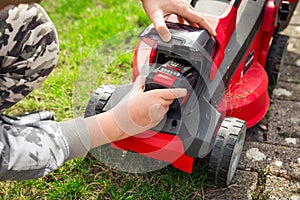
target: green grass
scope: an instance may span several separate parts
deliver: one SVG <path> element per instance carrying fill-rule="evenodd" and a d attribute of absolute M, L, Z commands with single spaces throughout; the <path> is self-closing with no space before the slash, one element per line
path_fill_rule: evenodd
<path fill-rule="evenodd" d="M 83 1 L 57 0 L 43 2 L 42 4 L 56 26 L 59 36 L 61 52 L 59 62 L 57 67 L 44 83 L 31 94 L 8 111 L 9 114 L 16 114 L 36 110 L 51 110 L 55 112 L 56 118 L 60 121 L 69 119 L 80 114 L 85 105 L 84 101 L 89 98 L 89 90 L 95 89 L 97 84 L 108 83 L 117 84 L 127 80 L 130 73 L 133 45 L 135 40 L 131 37 L 137 33 L 136 28 L 144 27 L 150 23 L 139 1 L 133 0 L 122 1 L 118 0 L 87 0 Z M 44 177 L 35 180 L 21 181 L 10 181 L 0 183 L 0 199 L 134 199 L 201 199 L 203 195 L 203 187 L 207 184 L 205 179 L 206 167 L 198 164 L 192 175 L 180 171 L 170 166 L 157 171 L 143 174 L 134 174 L 113 170 L 96 161 L 90 157 L 83 159 L 75 159 L 68 162 L 52 173 Z M 78 85 L 88 86 L 83 92 Z M 105 64 L 110 55 L 114 58 Z M 86 79 L 86 74 L 91 77 Z M 128 42 L 128 38 L 133 40 Z M 75 110 L 80 110 L 76 114 Z"/>

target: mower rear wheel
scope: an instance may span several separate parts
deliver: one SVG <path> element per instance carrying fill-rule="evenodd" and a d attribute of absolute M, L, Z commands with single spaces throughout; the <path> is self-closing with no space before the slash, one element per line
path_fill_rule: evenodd
<path fill-rule="evenodd" d="M 223 120 L 216 139 L 215 145 L 212 150 L 209 161 L 208 166 L 208 178 L 211 182 L 217 186 L 222 187 L 227 187 L 231 182 L 233 178 L 237 168 L 242 151 L 245 139 L 246 131 L 246 125 L 245 121 L 234 118 L 228 117 Z"/>
<path fill-rule="evenodd" d="M 284 59 L 287 49 L 288 41 L 289 37 L 285 35 L 277 34 L 275 34 L 272 41 L 268 55 L 265 69 L 268 75 L 269 81 L 269 85 L 271 92 L 276 85 L 279 80 L 280 76 L 280 72 L 282 69 L 284 63 Z"/>
<path fill-rule="evenodd" d="M 101 86 L 96 89 L 96 90 L 92 95 L 90 99 L 86 108 L 84 117 L 87 117 L 92 116 L 97 114 L 102 113 L 105 106 L 111 96 L 115 90 L 115 86 L 113 85 L 101 85 Z"/>

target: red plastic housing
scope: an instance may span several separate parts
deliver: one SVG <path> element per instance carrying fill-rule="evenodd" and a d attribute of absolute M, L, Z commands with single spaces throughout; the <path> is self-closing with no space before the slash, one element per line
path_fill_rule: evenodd
<path fill-rule="evenodd" d="M 263 118 L 267 111 L 269 106 L 268 83 L 268 78 L 264 68 L 271 40 L 276 27 L 276 21 L 278 9 L 273 0 L 269 0 L 266 5 L 262 24 L 248 48 L 248 49 L 229 83 L 228 87 L 224 96 L 218 108 L 219 112 L 225 112 L 227 116 L 236 117 L 246 121 L 248 128 L 256 124 Z M 153 131 L 142 133 L 143 137 L 132 137 L 113 143 L 113 147 L 125 150 L 131 150 L 155 159 L 169 162 L 175 167 L 183 171 L 190 173 L 192 172 L 194 158 L 187 156 L 184 150 L 183 144 L 179 137 L 172 135 L 161 133 L 153 133 Z M 239 5 L 229 5 L 223 16 L 213 16 L 202 13 L 214 28 L 217 33 L 216 40 L 218 44 L 218 50 L 214 59 L 214 66 L 211 67 L 210 75 L 210 79 L 213 80 L 224 57 L 224 53 L 236 25 L 237 12 Z M 133 81 L 139 75 L 140 69 L 144 65 L 146 61 L 151 64 L 156 53 L 156 43 L 150 40 L 142 39 L 138 44 L 134 54 L 133 67 Z M 245 71 L 245 62 L 250 62 L 245 57 L 253 52 L 250 67 Z M 177 22 L 177 17 L 169 16 L 168 21 Z M 148 137 L 144 137 L 148 134 L 152 135 Z M 290 0 L 292 3 L 294 0 Z"/>

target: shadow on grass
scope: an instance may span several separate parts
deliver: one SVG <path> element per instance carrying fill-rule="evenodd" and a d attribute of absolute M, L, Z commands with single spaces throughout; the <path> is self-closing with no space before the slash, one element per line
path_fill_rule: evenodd
<path fill-rule="evenodd" d="M 136 174 L 115 170 L 107 167 L 95 159 L 89 154 L 82 162 L 81 164 L 85 166 L 86 172 L 90 172 L 87 174 L 82 174 L 82 178 L 88 183 L 86 190 L 94 192 L 98 199 L 200 199 L 204 198 L 204 187 L 210 186 L 206 181 L 207 167 L 204 159 L 196 162 L 194 169 L 192 174 L 185 173 L 177 169 L 170 165 L 162 169 L 156 171 L 140 174 Z"/>

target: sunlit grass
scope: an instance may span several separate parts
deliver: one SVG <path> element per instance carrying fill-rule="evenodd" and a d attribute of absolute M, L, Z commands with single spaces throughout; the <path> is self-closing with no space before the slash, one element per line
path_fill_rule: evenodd
<path fill-rule="evenodd" d="M 74 93 L 74 87 L 84 73 L 88 65 L 98 66 L 99 70 L 94 71 L 95 81 L 95 90 L 98 85 L 104 83 L 119 84 L 130 72 L 133 46 L 125 50 L 121 49 L 120 55 L 110 63 L 106 65 L 100 64 L 98 56 L 108 56 L 100 53 L 105 49 L 103 45 L 112 46 L 120 44 L 118 39 L 126 39 L 121 37 L 122 33 L 127 33 L 137 28 L 144 27 L 150 23 L 141 5 L 140 1 L 132 0 L 123 1 L 119 0 L 88 0 L 84 1 L 57 0 L 43 2 L 42 4 L 56 26 L 58 32 L 61 52 L 57 67 L 44 83 L 31 94 L 8 111 L 11 115 L 36 110 L 53 110 L 58 121 L 63 121 L 73 117 L 73 107 L 72 100 Z M 197 165 L 192 175 L 180 171 L 170 166 L 160 170 L 144 174 L 133 174 L 112 170 L 91 158 L 75 159 L 68 162 L 52 173 L 37 180 L 0 182 L 0 197 L 4 199 L 201 199 L 203 195 L 202 190 L 205 183 L 205 165 Z M 88 99 L 88 95 L 83 91 L 82 96 Z"/>

